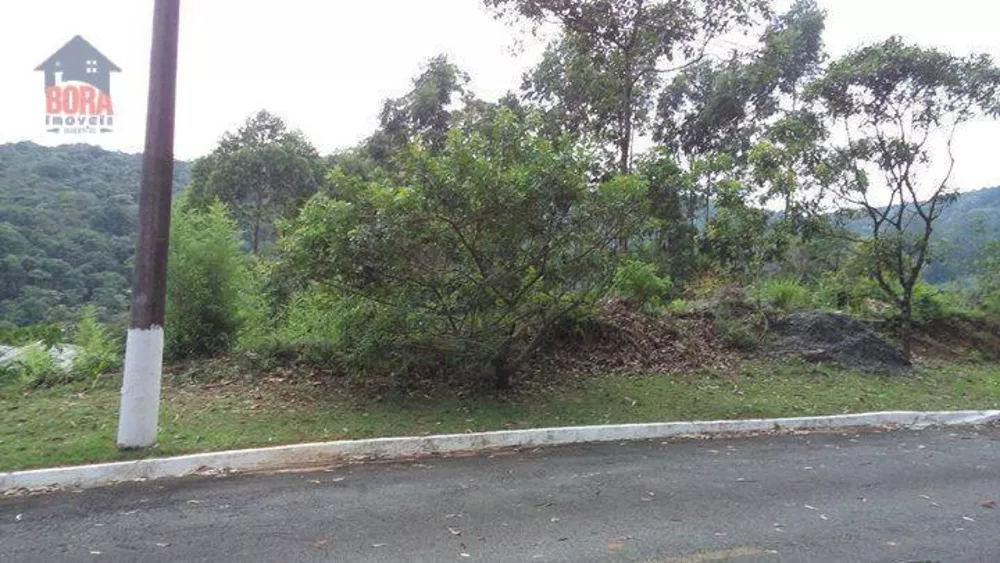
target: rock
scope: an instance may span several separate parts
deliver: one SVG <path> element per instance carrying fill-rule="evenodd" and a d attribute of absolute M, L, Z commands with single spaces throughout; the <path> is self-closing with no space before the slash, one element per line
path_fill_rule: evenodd
<path fill-rule="evenodd" d="M 882 372 L 901 372 L 911 365 L 904 357 L 901 351 L 883 339 L 870 327 L 846 315 L 821 312 L 801 312 L 779 318 L 772 325 L 777 338 L 771 344 L 772 350 L 778 353 L 797 356 L 809 362 L 834 362 L 848 368 Z"/>

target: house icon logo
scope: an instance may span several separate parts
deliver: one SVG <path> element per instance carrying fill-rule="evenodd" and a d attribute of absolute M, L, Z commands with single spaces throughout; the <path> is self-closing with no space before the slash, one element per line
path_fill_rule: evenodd
<path fill-rule="evenodd" d="M 81 36 L 76 36 L 34 70 L 44 72 L 46 104 L 45 129 L 51 133 L 78 134 L 111 133 L 114 129 L 114 113 L 110 85 L 112 72 L 121 72 L 119 68 Z"/>

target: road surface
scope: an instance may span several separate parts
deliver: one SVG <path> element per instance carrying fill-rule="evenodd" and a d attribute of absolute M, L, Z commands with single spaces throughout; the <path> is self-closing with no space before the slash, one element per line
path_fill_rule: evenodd
<path fill-rule="evenodd" d="M 650 561 L 655 562 L 890 561 L 1000 562 L 1000 427 L 981 429 L 769 437 L 729 440 L 653 442 L 584 446 L 396 464 L 378 464 L 282 474 L 205 477 L 0 500 L 0 561 L 24 562 L 87 561 L 434 561 Z"/>

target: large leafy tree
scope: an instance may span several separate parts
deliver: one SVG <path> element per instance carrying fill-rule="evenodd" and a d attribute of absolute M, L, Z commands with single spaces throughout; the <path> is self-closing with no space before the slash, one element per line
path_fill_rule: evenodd
<path fill-rule="evenodd" d="M 393 158 L 412 143 L 420 144 L 433 154 L 438 154 L 444 149 L 448 132 L 453 126 L 453 113 L 455 102 L 467 100 L 469 95 L 466 89 L 469 78 L 467 74 L 448 60 L 447 56 L 439 55 L 429 60 L 424 69 L 413 81 L 412 89 L 402 97 L 385 101 L 379 115 L 379 130 L 364 144 L 369 157 L 383 166 L 388 165 Z"/>
<path fill-rule="evenodd" d="M 822 36 L 825 25 L 825 14 L 813 0 L 797 0 L 788 11 L 775 18 L 761 35 L 759 48 L 749 53 L 734 53 L 724 61 L 704 60 L 677 74 L 659 95 L 654 138 L 675 153 L 686 168 L 696 173 L 699 181 L 690 186 L 692 207 L 699 201 L 707 213 L 719 181 L 734 177 L 759 188 L 758 195 L 762 204 L 777 198 L 783 202 L 786 217 L 796 216 L 819 202 L 825 156 L 818 148 L 826 133 L 825 125 L 816 115 L 815 108 L 802 99 L 809 84 L 818 77 L 825 57 Z"/>
<path fill-rule="evenodd" d="M 357 332 L 385 331 L 379 338 L 393 342 L 385 357 L 441 358 L 443 363 L 459 362 L 465 374 L 475 375 L 477 367 L 500 388 L 510 387 L 513 376 L 562 318 L 603 295 L 610 285 L 618 257 L 614 243 L 629 234 L 640 217 L 645 187 L 639 180 L 622 178 L 597 186 L 588 182 L 588 159 L 570 144 L 554 144 L 540 137 L 531 122 L 520 119 L 509 109 L 498 109 L 489 127 L 481 121 L 471 133 L 452 133 L 440 154 L 415 144 L 407 150 L 399 181 L 369 181 L 335 172 L 332 195 L 317 194 L 303 210 L 283 244 L 289 269 L 310 282 L 326 285 L 342 295 L 355 296 L 394 321 L 388 324 L 364 320 L 349 330 Z M 413 369 L 412 362 L 396 369 Z"/>
<path fill-rule="evenodd" d="M 501 15 L 511 15 L 539 23 L 555 20 L 561 28 L 561 36 L 551 43 L 541 63 L 524 81 L 527 98 L 540 104 L 549 114 L 551 128 L 584 136 L 594 143 L 610 149 L 613 169 L 626 174 L 632 169 L 634 137 L 647 131 L 648 118 L 664 75 L 702 58 L 709 43 L 722 35 L 747 26 L 769 11 L 770 0 L 484 0 L 485 4 Z"/>
<path fill-rule="evenodd" d="M 198 160 L 193 166 L 189 202 L 195 208 L 206 208 L 217 200 L 228 205 L 248 239 L 252 252 L 256 254 L 275 240 L 275 222 L 278 218 L 292 216 L 323 182 L 326 169 L 316 150 L 299 130 L 290 130 L 281 118 L 263 110 L 251 117 L 236 131 L 225 134 L 216 149 L 208 156 Z"/>
<path fill-rule="evenodd" d="M 868 221 L 870 237 L 864 244 L 870 276 L 897 307 L 902 319 L 902 345 L 907 358 L 911 352 L 913 292 L 929 259 L 930 243 L 937 219 L 957 194 L 951 180 L 955 159 L 951 148 L 958 126 L 976 117 L 1000 115 L 1000 71 L 988 55 L 959 57 L 934 49 L 907 44 L 897 37 L 854 51 L 832 64 L 823 78 L 814 87 L 814 95 L 824 103 L 831 121 L 843 131 L 844 143 L 839 149 L 847 171 L 837 189 L 842 201 L 861 210 Z"/>

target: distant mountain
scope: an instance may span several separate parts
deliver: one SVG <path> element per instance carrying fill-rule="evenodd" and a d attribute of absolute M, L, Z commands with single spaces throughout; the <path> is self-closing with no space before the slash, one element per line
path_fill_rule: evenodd
<path fill-rule="evenodd" d="M 986 243 L 1000 239 L 1000 186 L 961 194 L 956 201 L 947 206 L 934 224 L 934 231 L 931 241 L 931 261 L 923 272 L 928 283 L 939 284 L 964 281 L 974 272 L 975 264 L 980 250 Z M 864 235 L 871 227 L 865 219 L 856 219 L 849 224 L 849 229 Z"/>
<path fill-rule="evenodd" d="M 88 145 L 68 145 L 52 148 L 23 142 L 0 145 L 0 327 L 67 320 L 82 303 L 94 303 L 106 317 L 125 311 L 133 263 L 142 155 L 112 152 Z M 176 162 L 173 187 L 176 194 L 189 183 L 189 165 L 184 162 Z"/>
<path fill-rule="evenodd" d="M 963 194 L 943 212 L 936 224 L 933 242 L 934 253 L 932 262 L 926 271 L 926 279 L 932 283 L 941 283 L 961 280 L 971 273 L 980 250 L 986 243 L 1000 239 L 1000 187 L 993 187 Z"/>

